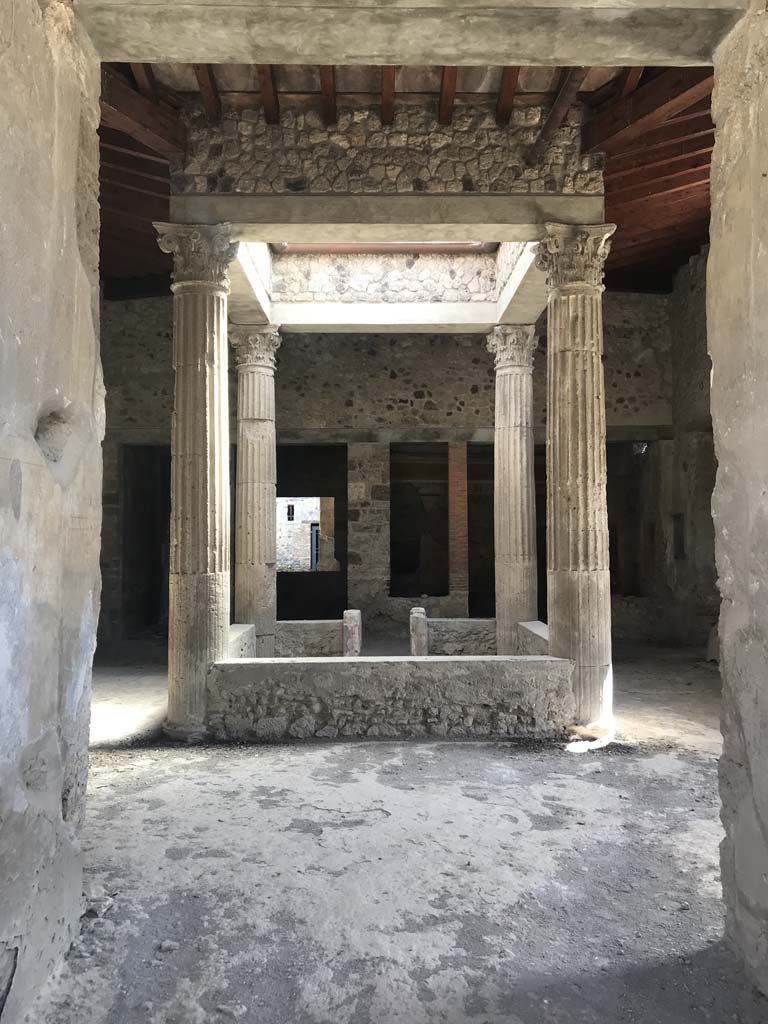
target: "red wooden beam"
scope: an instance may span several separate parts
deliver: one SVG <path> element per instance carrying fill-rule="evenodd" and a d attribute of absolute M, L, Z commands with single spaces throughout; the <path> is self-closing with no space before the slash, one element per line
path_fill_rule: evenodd
<path fill-rule="evenodd" d="M 621 78 L 621 83 L 620 94 L 622 98 L 629 96 L 637 90 L 645 68 L 643 67 L 626 67 Z"/>
<path fill-rule="evenodd" d="M 184 127 L 176 112 L 158 104 L 154 104 L 138 93 L 121 77 L 103 67 L 102 74 L 101 111 L 102 123 L 108 127 L 127 134 L 142 144 L 168 157 L 182 155 L 185 147 L 186 135 Z"/>
<path fill-rule="evenodd" d="M 452 123 L 455 99 L 458 69 L 456 66 L 444 66 L 442 70 L 438 112 L 438 123 L 448 126 Z"/>
<path fill-rule="evenodd" d="M 382 71 L 381 100 L 381 119 L 383 125 L 392 125 L 394 121 L 395 93 L 395 74 L 396 70 L 395 66 L 383 66 Z"/>
<path fill-rule="evenodd" d="M 320 66 L 321 104 L 321 112 L 324 124 L 328 126 L 334 125 L 337 120 L 337 106 L 336 93 L 335 70 L 334 66 Z"/>
<path fill-rule="evenodd" d="M 667 165 L 678 165 L 685 160 L 695 160 L 711 156 L 714 145 L 714 131 L 678 143 L 652 148 L 646 153 L 625 158 L 615 158 L 607 162 L 604 174 L 605 181 L 616 182 L 640 170 L 650 170 Z"/>
<path fill-rule="evenodd" d="M 626 147 L 647 132 L 662 125 L 667 119 L 695 104 L 711 93 L 714 81 L 713 69 L 708 67 L 674 69 L 664 72 L 630 95 L 621 99 L 593 117 L 585 126 L 583 134 L 583 150 L 588 152 L 598 149 L 611 153 Z"/>
<path fill-rule="evenodd" d="M 704 166 L 648 179 L 643 183 L 625 187 L 620 190 L 612 191 L 606 195 L 606 201 L 612 204 L 625 204 L 649 196 L 665 196 L 703 184 L 709 183 L 710 175 L 710 167 L 708 163 Z"/>
<path fill-rule="evenodd" d="M 131 63 L 130 66 L 138 89 L 141 94 L 152 103 L 157 103 L 159 98 L 158 95 L 157 84 L 151 64 L 145 63 Z"/>
<path fill-rule="evenodd" d="M 561 77 L 561 86 L 544 124 L 536 140 L 526 156 L 526 160 L 529 166 L 533 166 L 539 162 L 555 132 L 561 127 L 571 107 L 575 103 L 580 89 L 590 70 L 588 67 L 576 67 L 567 69 Z"/>
<path fill-rule="evenodd" d="M 275 81 L 274 66 L 270 64 L 258 65 L 258 74 L 260 85 L 262 105 L 266 122 L 273 125 L 279 124 L 280 118 L 279 99 Z"/>
<path fill-rule="evenodd" d="M 509 125 L 513 108 L 514 100 L 517 90 L 520 71 L 520 66 L 508 66 L 503 68 L 502 77 L 498 98 L 496 112 L 497 123 L 501 126 Z"/>
<path fill-rule="evenodd" d="M 208 64 L 193 64 L 193 68 L 198 84 L 204 109 L 210 122 L 220 121 L 222 114 L 222 104 L 212 65 Z"/>

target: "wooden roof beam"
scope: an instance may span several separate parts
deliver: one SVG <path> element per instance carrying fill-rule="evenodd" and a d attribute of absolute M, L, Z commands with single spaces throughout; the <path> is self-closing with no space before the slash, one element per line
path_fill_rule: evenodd
<path fill-rule="evenodd" d="M 335 125 L 337 121 L 337 105 L 335 71 L 335 67 L 331 65 L 329 66 L 320 66 L 319 70 L 320 74 L 321 96 L 321 114 L 325 125 L 330 126 Z"/>
<path fill-rule="evenodd" d="M 646 196 L 665 196 L 696 186 L 709 182 L 710 176 L 710 167 L 708 162 L 703 166 L 683 170 L 656 177 L 647 176 L 645 181 L 626 185 L 620 190 L 611 190 L 609 195 L 611 203 L 620 204 L 631 202 Z"/>
<path fill-rule="evenodd" d="M 275 79 L 274 65 L 268 64 L 262 64 L 257 66 L 261 95 L 262 104 L 266 123 L 273 125 L 279 124 L 280 116 L 279 99 Z"/>
<path fill-rule="evenodd" d="M 645 68 L 643 67 L 626 67 L 621 77 L 620 97 L 625 98 L 633 93 L 637 90 Z"/>
<path fill-rule="evenodd" d="M 125 79 L 106 68 L 102 68 L 101 117 L 104 125 L 128 135 L 145 146 L 168 157 L 182 155 L 185 147 L 186 135 L 184 127 L 176 112 L 167 107 L 151 102 L 130 87 Z"/>
<path fill-rule="evenodd" d="M 221 120 L 222 112 L 222 105 L 218 87 L 211 64 L 193 64 L 193 68 L 198 84 L 204 110 L 210 122 L 217 122 Z"/>
<path fill-rule="evenodd" d="M 588 152 L 598 149 L 610 153 L 620 150 L 646 133 L 663 125 L 665 121 L 703 99 L 711 93 L 714 81 L 713 69 L 709 67 L 673 69 L 664 72 L 630 95 L 621 99 L 596 115 L 586 125 L 583 132 L 583 151 Z"/>
<path fill-rule="evenodd" d="M 130 66 L 138 89 L 141 94 L 152 103 L 157 103 L 159 99 L 158 95 L 157 84 L 151 64 L 145 63 L 131 63 Z"/>
<path fill-rule="evenodd" d="M 394 120 L 395 96 L 395 74 L 396 70 L 395 66 L 383 66 L 382 71 L 381 98 L 381 117 L 382 125 L 388 126 L 393 124 Z"/>
<path fill-rule="evenodd" d="M 448 126 L 452 123 L 455 101 L 458 66 L 443 66 L 442 70 L 438 111 L 438 121 L 441 125 Z"/>
<path fill-rule="evenodd" d="M 515 97 L 517 90 L 520 71 L 520 66 L 508 66 L 503 68 L 501 81 L 496 110 L 496 121 L 501 126 L 507 126 L 510 121 Z"/>
<path fill-rule="evenodd" d="M 561 85 L 544 124 L 537 138 L 525 158 L 529 166 L 537 164 L 545 152 L 554 134 L 562 125 L 571 107 L 576 101 L 577 97 L 590 69 L 586 67 L 575 67 L 567 69 L 561 77 Z"/>

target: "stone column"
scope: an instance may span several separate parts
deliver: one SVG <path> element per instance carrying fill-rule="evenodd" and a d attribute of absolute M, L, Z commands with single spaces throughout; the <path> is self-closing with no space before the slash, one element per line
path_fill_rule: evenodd
<path fill-rule="evenodd" d="M 451 614 L 460 617 L 468 616 L 469 579 L 468 514 L 467 442 L 449 442 L 448 447 L 448 515 L 449 539 L 449 587 Z"/>
<path fill-rule="evenodd" d="M 276 445 L 275 422 L 275 354 L 280 345 L 280 336 L 275 326 L 232 326 L 230 334 L 238 375 L 237 440 L 237 469 L 235 503 L 235 576 L 234 597 L 236 622 L 255 625 L 255 657 L 274 657 L 276 619 Z"/>
<path fill-rule="evenodd" d="M 532 385 L 533 358 L 537 342 L 534 326 L 498 326 L 488 337 L 488 349 L 495 354 L 496 378 L 494 451 L 494 521 L 497 653 L 514 655 L 517 650 L 517 622 L 537 620 L 537 568 Z"/>
<path fill-rule="evenodd" d="M 169 687 L 167 732 L 192 741 L 204 734 L 206 677 L 210 664 L 227 656 L 230 617 L 230 551 L 229 434 L 227 330 L 228 265 L 236 257 L 237 245 L 230 242 L 230 226 L 156 224 L 161 250 L 173 254 L 174 331 L 173 352 L 175 391 L 172 431 L 169 617 Z"/>
<path fill-rule="evenodd" d="M 575 661 L 573 683 L 578 723 L 610 722 L 612 718 L 612 689 L 610 579 L 606 489 L 606 444 L 602 315 L 603 269 L 615 225 L 579 226 L 546 224 L 546 235 L 539 247 L 537 266 L 547 274 L 548 298 L 547 511 L 548 612 L 551 655 Z"/>

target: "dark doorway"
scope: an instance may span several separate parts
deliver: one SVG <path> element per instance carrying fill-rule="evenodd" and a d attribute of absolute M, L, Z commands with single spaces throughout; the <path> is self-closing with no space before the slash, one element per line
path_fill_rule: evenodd
<path fill-rule="evenodd" d="M 393 444 L 390 449 L 391 499 L 390 522 L 391 596 L 398 597 L 436 596 L 449 594 L 448 511 L 448 444 L 409 444 Z"/>
<path fill-rule="evenodd" d="M 149 446 L 127 445 L 123 447 L 124 526 L 123 537 L 123 618 L 125 634 L 166 633 L 168 620 L 169 529 L 170 519 L 170 448 L 166 446 Z"/>

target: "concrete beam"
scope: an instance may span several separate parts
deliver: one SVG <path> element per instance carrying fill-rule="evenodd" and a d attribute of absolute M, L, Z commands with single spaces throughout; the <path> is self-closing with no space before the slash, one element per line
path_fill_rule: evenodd
<path fill-rule="evenodd" d="M 354 0 L 291 0 L 281 5 L 264 0 L 75 0 L 75 11 L 104 61 L 248 63 L 459 65 L 690 65 L 710 63 L 715 49 L 749 6 L 748 0 L 579 0 L 483 0 Z"/>
<path fill-rule="evenodd" d="M 408 333 L 485 334 L 496 324 L 497 306 L 496 302 L 397 302 L 393 303 L 375 302 L 273 302 L 272 307 L 274 322 L 280 324 L 282 332 L 319 333 Z"/>
<path fill-rule="evenodd" d="M 254 325 L 273 322 L 270 294 L 271 272 L 271 254 L 268 246 L 264 243 L 257 243 L 248 246 L 239 245 L 237 260 L 230 265 L 230 292 L 228 312 L 230 321 L 237 324 Z"/>
<path fill-rule="evenodd" d="M 278 196 L 221 194 L 217 195 L 184 195 L 171 197 L 171 220 L 176 223 L 231 223 L 234 238 L 249 242 L 293 242 L 342 243 L 346 242 L 497 241 L 538 241 L 543 235 L 545 222 L 573 224 L 601 223 L 604 215 L 604 200 L 602 195 L 372 195 L 326 195 Z"/>
<path fill-rule="evenodd" d="M 511 273 L 501 290 L 497 304 L 497 323 L 502 325 L 527 324 L 535 324 L 546 307 L 548 294 L 545 273 L 537 269 L 535 263 L 535 242 L 527 243 L 514 265 Z"/>

